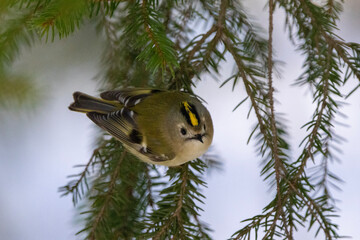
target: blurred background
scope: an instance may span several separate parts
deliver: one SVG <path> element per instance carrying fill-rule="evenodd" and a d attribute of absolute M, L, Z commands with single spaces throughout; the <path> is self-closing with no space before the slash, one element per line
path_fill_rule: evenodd
<path fill-rule="evenodd" d="M 80 229 L 76 219 L 77 212 L 73 205 L 70 197 L 60 197 L 58 187 L 65 185 L 68 180 L 66 176 L 79 172 L 72 166 L 87 162 L 92 153 L 95 135 L 99 129 L 84 115 L 69 111 L 67 107 L 72 101 L 72 92 L 80 91 L 96 95 L 98 86 L 94 79 L 99 71 L 100 57 L 104 46 L 102 40 L 96 34 L 93 26 L 89 24 L 69 38 L 42 45 L 38 45 L 29 50 L 25 50 L 14 66 L 13 71 L 30 77 L 34 82 L 40 95 L 36 106 L 26 111 L 0 111 L 0 239 L 13 240 L 78 239 L 74 234 Z M 216 239 L 227 239 L 240 228 L 240 221 L 259 213 L 271 198 L 268 185 L 260 178 L 260 162 L 252 142 L 248 146 L 246 143 L 255 121 L 252 115 L 247 119 L 248 105 L 244 105 L 232 112 L 233 108 L 246 96 L 241 87 L 232 92 L 230 84 L 220 89 L 221 80 L 228 78 L 232 70 L 233 63 L 230 59 L 222 68 L 220 81 L 216 81 L 209 76 L 204 76 L 202 81 L 198 83 L 195 92 L 208 102 L 207 107 L 212 114 L 215 130 L 213 149 L 223 164 L 223 171 L 212 173 L 206 176 L 208 187 L 204 192 L 206 199 L 202 220 L 206 221 L 215 230 L 212 235 Z M 348 117 L 336 119 L 349 127 L 337 126 L 337 133 L 348 140 L 341 145 L 341 163 L 334 162 L 331 167 L 332 171 L 343 179 L 344 183 L 340 185 L 341 191 L 333 190 L 333 194 L 338 201 L 339 213 L 340 217 L 336 220 L 340 227 L 340 234 L 350 236 L 354 239 L 360 239 L 360 232 L 357 228 L 360 224 L 360 174 L 359 148 L 360 122 L 360 95 L 358 91 L 351 96 L 341 111 Z M 280 77 L 275 79 L 276 110 L 285 114 L 295 157 L 298 152 L 297 146 L 305 135 L 305 130 L 299 128 L 311 118 L 314 107 L 308 89 L 291 86 L 300 74 L 303 60 L 288 40 L 284 28 L 284 14 L 278 11 L 275 16 L 274 45 L 277 58 L 285 62 Z M 360 42 L 360 2 L 356 0 L 346 0 L 339 27 L 339 35 L 347 41 Z M 266 30 L 268 16 L 263 0 L 247 1 L 243 4 Z M 314 232 L 309 233 L 301 229 L 296 235 L 296 239 L 314 239 Z M 354 79 L 343 92 L 348 94 L 358 81 Z"/>

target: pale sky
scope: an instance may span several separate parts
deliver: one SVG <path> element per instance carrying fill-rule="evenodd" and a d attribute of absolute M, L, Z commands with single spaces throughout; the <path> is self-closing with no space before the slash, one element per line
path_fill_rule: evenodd
<path fill-rule="evenodd" d="M 36 110 L 18 115 L 12 114 L 5 118 L 3 111 L 0 116 L 0 239 L 17 240 L 51 240 L 76 239 L 74 233 L 80 229 L 75 223 L 74 217 L 76 213 L 70 197 L 61 198 L 57 188 L 68 182 L 67 176 L 78 172 L 72 167 L 77 164 L 85 163 L 91 155 L 96 127 L 85 115 L 69 111 L 67 107 L 72 100 L 72 93 L 77 90 L 96 95 L 97 83 L 92 80 L 98 71 L 101 52 L 101 44 L 92 30 L 87 29 L 70 38 L 27 51 L 17 64 L 16 68 L 30 75 L 39 82 L 44 83 L 43 89 L 46 100 Z M 216 240 L 228 238 L 241 227 L 240 221 L 260 213 L 271 198 L 267 184 L 263 182 L 260 176 L 260 160 L 255 152 L 254 143 L 246 144 L 247 139 L 254 124 L 254 116 L 247 120 L 248 104 L 244 105 L 234 112 L 231 110 L 246 96 L 240 84 L 234 93 L 229 86 L 218 89 L 220 84 L 206 75 L 195 91 L 208 102 L 207 107 L 212 114 L 215 131 L 213 149 L 224 163 L 224 171 L 207 176 L 208 188 L 204 191 L 206 198 L 202 219 L 215 230 L 212 235 Z M 360 91 L 348 99 L 348 104 L 342 110 L 349 118 L 338 119 L 351 127 L 338 127 L 338 133 L 348 140 L 340 146 L 343 151 L 341 164 L 336 163 L 330 168 L 346 182 L 341 185 L 342 192 L 332 191 L 338 200 L 340 218 L 334 220 L 340 225 L 340 234 L 351 236 L 355 239 L 360 239 L 359 225 L 360 205 L 359 171 L 360 167 L 359 156 L 360 152 L 358 144 L 360 131 Z M 278 112 L 286 113 L 294 155 L 298 151 L 297 147 L 306 132 L 299 127 L 311 118 L 312 112 L 311 99 L 307 89 L 290 86 L 301 72 L 302 59 L 287 40 L 283 25 L 283 15 L 277 13 L 275 18 L 274 45 L 278 58 L 285 62 L 281 79 L 275 79 L 274 84 L 277 90 L 274 95 L 278 101 L 276 108 Z M 347 0 L 340 25 L 340 35 L 347 41 L 360 42 L 359 14 L 360 4 L 358 0 Z M 264 8 L 264 0 L 245 1 L 252 4 L 249 8 L 251 13 L 262 23 L 266 24 L 268 16 Z M 228 77 L 233 66 L 230 60 L 222 69 L 223 79 Z M 313 235 L 300 230 L 296 239 L 313 239 Z M 352 80 L 354 87 L 358 80 Z M 345 93 L 352 89 L 349 85 Z"/>

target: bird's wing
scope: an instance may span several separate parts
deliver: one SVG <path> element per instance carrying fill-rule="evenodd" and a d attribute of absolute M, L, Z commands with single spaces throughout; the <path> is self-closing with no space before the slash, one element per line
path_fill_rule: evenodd
<path fill-rule="evenodd" d="M 158 92 L 163 92 L 164 90 L 155 89 L 135 88 L 129 88 L 127 89 L 117 90 L 113 90 L 104 92 L 100 95 L 102 99 L 109 100 L 116 100 L 123 104 L 126 107 L 133 107 L 145 98 L 153 94 L 160 93 Z"/>
<path fill-rule="evenodd" d="M 103 114 L 94 112 L 87 113 L 87 116 L 95 123 L 100 127 L 107 131 L 112 135 L 117 138 L 121 141 L 127 143 L 134 143 L 138 142 L 131 139 L 131 133 L 133 129 L 137 129 L 137 127 L 133 117 L 131 116 L 131 112 L 121 110 L 115 111 L 107 114 Z"/>
<path fill-rule="evenodd" d="M 94 112 L 87 113 L 87 115 L 92 121 L 105 130 L 118 139 L 127 146 L 135 150 L 139 154 L 155 162 L 159 162 L 171 160 L 175 156 L 168 156 L 162 153 L 157 153 L 147 146 L 146 145 L 143 135 L 136 125 L 136 113 L 126 108 L 122 108 L 121 110 L 113 112 L 107 114 L 103 114 Z"/>

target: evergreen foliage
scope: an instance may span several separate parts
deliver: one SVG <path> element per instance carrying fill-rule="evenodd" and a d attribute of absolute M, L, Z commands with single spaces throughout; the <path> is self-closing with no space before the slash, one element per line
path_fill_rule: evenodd
<path fill-rule="evenodd" d="M 169 0 L 102 1 L 82 0 L 5 0 L 0 2 L 0 19 L 7 24 L 0 24 L 0 72 L 4 77 L 8 67 L 24 46 L 30 47 L 37 41 L 67 37 L 91 19 L 96 21 L 99 34 L 106 42 L 102 59 L 102 70 L 99 74 L 103 90 L 131 86 L 150 86 L 191 92 L 196 78 L 200 80 L 203 73 L 218 75 L 219 65 L 231 56 L 235 63 L 235 72 L 221 84 L 232 84 L 233 90 L 242 85 L 247 95 L 234 109 L 246 102 L 250 104 L 249 114 L 253 112 L 257 120 L 249 139 L 253 138 L 262 161 L 261 176 L 272 186 L 273 198 L 264 208 L 262 213 L 244 220 L 241 228 L 232 235 L 231 239 L 248 239 L 252 236 L 264 239 L 293 239 L 294 232 L 301 227 L 316 228 L 316 236 L 321 232 L 328 239 L 339 238 L 338 226 L 335 222 L 337 209 L 330 190 L 341 181 L 330 169 L 330 162 L 337 159 L 335 151 L 342 138 L 335 133 L 335 117 L 341 114 L 342 101 L 356 91 L 360 84 L 348 94 L 342 94 L 339 88 L 354 79 L 360 80 L 360 44 L 345 41 L 335 33 L 343 1 L 327 0 L 321 7 L 308 0 L 269 0 L 269 35 L 267 39 L 262 34 L 263 30 L 250 19 L 240 1 L 228 0 L 173 1 Z M 207 186 L 202 177 L 208 166 L 200 158 L 176 168 L 166 168 L 148 165 L 137 160 L 122 147 L 120 143 L 106 134 L 102 134 L 90 160 L 68 184 L 60 189 L 64 195 L 72 194 L 74 204 L 83 210 L 83 226 L 79 234 L 87 239 L 211 239 L 211 229 L 199 219 L 205 197 L 200 190 Z M 296 158 L 290 154 L 286 124 L 274 107 L 273 71 L 277 71 L 277 61 L 272 58 L 272 45 L 273 13 L 277 8 L 286 12 L 286 25 L 289 36 L 297 50 L 305 56 L 302 73 L 295 82 L 300 87 L 307 86 L 313 90 L 313 101 L 316 105 L 312 118 L 303 126 L 308 131 L 300 145 L 302 151 Z M 0 77 L 0 85 L 17 87 L 16 82 L 7 83 L 9 78 Z M 195 26 L 203 25 L 206 30 L 200 33 L 193 30 Z"/>

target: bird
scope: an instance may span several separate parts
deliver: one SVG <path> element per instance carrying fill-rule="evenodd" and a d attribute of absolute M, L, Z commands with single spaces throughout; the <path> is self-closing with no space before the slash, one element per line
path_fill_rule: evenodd
<path fill-rule="evenodd" d="M 124 88 L 124 89 L 105 91 L 100 94 L 100 99 L 78 91 L 73 93 L 74 102 L 69 107 L 70 110 L 84 113 L 97 125 L 121 142 L 128 151 L 141 160 L 147 163 L 163 165 L 170 167 L 178 166 L 199 157 L 206 152 L 212 142 L 214 132 L 212 119 L 209 112 L 199 99 L 194 95 L 181 91 L 177 91 L 142 88 Z"/>

